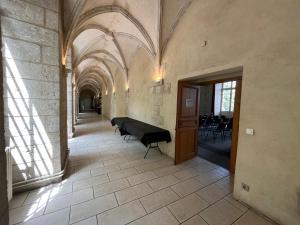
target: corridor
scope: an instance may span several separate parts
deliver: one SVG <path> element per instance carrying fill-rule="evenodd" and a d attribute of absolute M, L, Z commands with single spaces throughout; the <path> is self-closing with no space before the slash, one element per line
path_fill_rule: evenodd
<path fill-rule="evenodd" d="M 70 139 L 70 159 L 68 169 L 68 174 L 61 183 L 51 185 L 32 191 L 15 195 L 10 204 L 10 224 L 22 224 L 65 225 L 70 224 L 87 225 L 148 224 L 156 225 L 160 224 L 169 225 L 179 224 L 210 225 L 269 225 L 273 224 L 255 213 L 246 206 L 234 200 L 231 195 L 232 185 L 232 179 L 226 170 L 197 157 L 183 164 L 173 166 L 173 160 L 165 156 L 161 156 L 155 149 L 149 153 L 148 158 L 144 160 L 145 147 L 133 139 L 128 143 L 123 140 L 118 133 L 114 133 L 114 129 L 109 122 L 96 114 L 88 113 L 79 115 L 78 124 L 76 128 L 76 138 Z"/>

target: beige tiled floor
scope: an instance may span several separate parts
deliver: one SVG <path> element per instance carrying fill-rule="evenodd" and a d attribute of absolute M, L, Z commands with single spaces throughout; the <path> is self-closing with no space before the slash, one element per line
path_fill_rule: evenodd
<path fill-rule="evenodd" d="M 145 147 L 137 141 L 125 142 L 119 135 L 115 133 L 109 122 L 94 114 L 82 114 L 76 129 L 77 137 L 70 140 L 71 153 L 68 174 L 62 182 L 28 192 L 16 195 L 10 203 L 10 224 L 45 225 L 65 225 L 69 224 L 84 225 L 116 225 L 120 224 L 167 225 L 174 225 L 178 224 L 191 225 L 268 225 L 275 224 L 257 214 L 246 206 L 233 199 L 232 194 L 233 177 L 225 169 L 199 158 L 191 160 L 180 165 L 174 166 L 173 160 L 154 151 L 150 152 L 148 159 L 143 159 Z"/>

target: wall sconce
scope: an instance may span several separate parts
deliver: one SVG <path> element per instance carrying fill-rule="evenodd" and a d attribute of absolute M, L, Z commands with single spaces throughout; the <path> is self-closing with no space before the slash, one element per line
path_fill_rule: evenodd
<path fill-rule="evenodd" d="M 105 95 L 108 95 L 108 90 L 106 90 L 105 93 Z"/>
<path fill-rule="evenodd" d="M 164 79 L 162 78 L 158 78 L 153 81 L 153 86 L 160 86 L 164 85 Z"/>
<path fill-rule="evenodd" d="M 67 59 L 67 55 L 63 55 L 65 56 L 62 56 L 61 61 L 62 59 L 62 65 L 65 66 L 66 66 Z"/>
<path fill-rule="evenodd" d="M 129 88 L 127 88 L 125 92 L 126 97 L 128 98 L 129 96 Z"/>

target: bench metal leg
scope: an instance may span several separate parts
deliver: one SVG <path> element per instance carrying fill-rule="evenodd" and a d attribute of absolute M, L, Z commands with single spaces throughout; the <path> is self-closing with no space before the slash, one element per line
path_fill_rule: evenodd
<path fill-rule="evenodd" d="M 148 147 L 147 151 L 144 157 L 145 160 L 147 156 L 147 154 L 148 154 L 150 149 L 157 149 L 160 153 L 162 156 L 161 148 L 160 150 L 159 146 L 157 142 L 155 146 L 152 145 L 152 142 Z"/>

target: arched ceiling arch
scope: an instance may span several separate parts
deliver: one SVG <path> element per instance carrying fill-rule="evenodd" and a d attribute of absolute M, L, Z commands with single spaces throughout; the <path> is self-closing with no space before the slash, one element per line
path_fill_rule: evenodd
<path fill-rule="evenodd" d="M 100 90 L 97 88 L 92 84 L 85 84 L 85 85 L 79 88 L 78 91 L 81 92 L 86 90 L 90 90 L 94 92 L 95 96 L 96 95 L 101 92 L 101 88 Z"/>
<path fill-rule="evenodd" d="M 91 68 L 87 68 L 81 72 L 81 73 L 77 75 L 75 79 L 75 83 L 77 83 L 81 80 L 87 79 L 87 77 L 93 75 L 97 79 L 101 81 L 102 81 L 106 88 L 108 86 L 108 82 L 110 82 L 113 87 L 114 84 L 108 75 L 103 73 L 103 71 L 98 67 L 93 67 Z"/>
<path fill-rule="evenodd" d="M 125 75 L 126 80 L 128 80 L 128 68 L 132 63 L 136 53 L 141 47 L 148 54 L 150 60 L 157 60 L 160 64 L 169 42 L 172 37 L 177 25 L 180 21 L 180 19 L 191 4 L 193 0 L 100 0 L 64 0 L 64 14 L 66 35 L 65 42 L 65 50 L 72 48 L 72 67 L 79 75 L 88 67 L 93 68 L 97 63 L 99 68 L 98 74 L 109 75 L 113 85 L 116 68 L 121 70 Z"/>
<path fill-rule="evenodd" d="M 86 59 L 86 58 L 93 57 L 101 58 L 103 60 L 107 62 L 111 62 L 124 71 L 125 75 L 126 73 L 126 71 L 124 67 L 122 67 L 122 65 L 118 60 L 118 59 L 114 57 L 111 53 L 105 50 L 95 50 L 91 52 L 82 56 L 81 57 L 74 60 L 74 68 L 76 68 L 81 62 L 82 61 Z"/>
<path fill-rule="evenodd" d="M 178 24 L 179 24 L 180 20 L 193 1 L 194 0 L 181 0 L 173 1 L 165 0 L 161 0 L 161 19 L 160 40 L 160 52 L 161 50 L 160 59 L 161 60 L 167 48 L 168 44 L 174 33 Z"/>
<path fill-rule="evenodd" d="M 94 89 L 100 92 L 102 89 L 107 90 L 107 88 L 106 84 L 103 79 L 104 78 L 98 78 L 100 77 L 94 74 L 88 74 L 84 77 L 79 79 L 77 83 L 76 84 L 77 89 L 79 90 L 84 86 L 88 85 L 93 86 Z"/>
<path fill-rule="evenodd" d="M 119 5 L 114 3 L 115 1 L 110 2 L 113 4 L 108 5 L 103 1 L 98 1 L 94 3 L 94 7 L 88 10 L 82 10 L 81 15 L 76 18 L 72 18 L 73 22 L 71 24 L 69 21 L 70 27 L 67 32 L 66 40 L 67 44 L 69 44 L 71 37 L 75 30 L 81 28 L 79 27 L 86 26 L 92 24 L 99 24 L 103 27 L 106 32 L 130 34 L 145 43 L 153 53 L 156 53 L 157 47 L 154 43 L 156 42 L 152 39 L 140 20 L 136 19 L 131 13 L 131 12 Z M 150 5 L 154 5 L 158 4 L 158 1 L 151 1 Z M 141 2 L 142 3 L 146 3 L 141 1 L 140 1 L 139 5 L 142 6 Z M 78 9 L 79 11 L 82 7 Z M 87 4 L 87 2 L 84 3 Z M 145 18 L 147 20 L 149 19 Z"/>
<path fill-rule="evenodd" d="M 96 57 L 89 57 L 82 61 L 81 62 L 76 68 L 76 71 L 79 75 L 80 77 L 80 74 L 85 72 L 86 71 L 96 71 L 96 70 L 103 73 L 104 75 L 108 77 L 112 84 L 114 84 L 114 78 L 110 67 L 105 63 L 106 62 L 99 59 Z"/>

